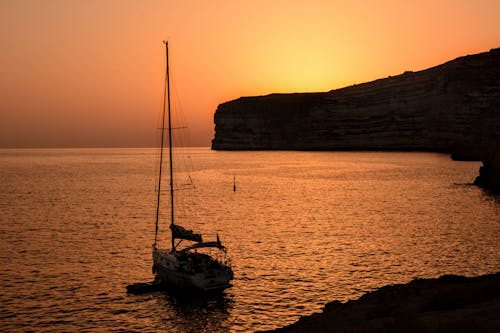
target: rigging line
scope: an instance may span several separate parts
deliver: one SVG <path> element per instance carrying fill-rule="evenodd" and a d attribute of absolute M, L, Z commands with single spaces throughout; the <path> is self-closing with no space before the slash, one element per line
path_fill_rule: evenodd
<path fill-rule="evenodd" d="M 168 99 L 167 97 L 168 107 L 168 123 L 169 151 L 170 176 L 171 208 L 171 225 L 174 225 L 174 192 L 173 171 L 173 157 L 172 152 L 173 154 L 172 143 L 172 129 L 171 131 L 172 126 L 171 115 L 170 94 L 171 94 L 170 90 L 169 63 L 168 42 L 165 42 L 166 50 L 166 65 L 167 91 Z M 172 239 L 172 248 L 174 251 L 175 247 L 173 236 Z"/>
<path fill-rule="evenodd" d="M 169 81 L 168 89 L 171 89 L 172 94 L 174 97 L 174 103 L 173 107 L 169 107 L 169 115 L 171 115 L 171 124 L 169 127 L 172 139 L 169 145 L 173 149 L 173 153 L 176 157 L 171 160 L 173 164 L 172 169 L 179 171 L 181 170 L 185 172 L 176 172 L 176 175 L 172 176 L 172 180 L 175 191 L 182 189 L 185 176 L 187 173 L 189 180 L 193 169 L 191 157 L 191 148 L 189 142 L 189 132 L 185 115 L 181 106 L 177 87 L 174 82 L 174 75 L 169 66 L 169 71 L 168 75 Z M 176 205 L 175 210 L 176 214 L 175 219 L 182 224 L 183 220 L 179 220 L 180 214 L 187 212 L 189 207 L 186 203 L 192 199 L 190 195 L 181 195 L 176 191 L 175 200 Z M 167 101 L 171 102 L 170 95 Z"/>
<path fill-rule="evenodd" d="M 165 117 L 165 102 L 166 94 L 168 83 L 168 42 L 164 41 L 166 48 L 166 70 L 164 91 L 163 95 L 163 99 L 162 124 L 160 151 L 159 175 L 158 182 L 157 204 L 155 224 L 155 235 L 154 246 L 156 246 L 158 233 L 158 228 L 160 208 L 161 189 L 162 171 L 163 157 L 164 141 L 164 137 Z M 169 126 L 170 124 L 170 117 L 169 119 Z"/>
<path fill-rule="evenodd" d="M 185 113 L 183 110 L 179 96 L 177 85 L 173 85 L 173 92 L 175 97 L 176 107 L 174 110 L 180 126 L 184 127 L 186 131 L 180 131 L 177 136 L 179 144 L 178 147 L 181 147 L 180 151 L 182 151 L 185 156 L 188 156 L 184 159 L 182 159 L 184 170 L 191 174 L 193 169 L 190 157 L 192 154 L 190 140 L 189 129 L 188 124 Z"/>

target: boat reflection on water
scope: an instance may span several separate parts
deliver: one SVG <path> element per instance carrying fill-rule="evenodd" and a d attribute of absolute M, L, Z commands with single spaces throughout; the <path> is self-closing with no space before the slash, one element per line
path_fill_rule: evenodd
<path fill-rule="evenodd" d="M 169 327 L 175 327 L 175 332 L 225 332 L 230 330 L 230 315 L 233 303 L 232 296 L 222 291 L 202 293 L 196 292 L 187 293 L 171 287 L 166 287 L 160 292 L 151 294 L 160 304 L 160 311 L 170 314 L 166 320 L 169 320 Z"/>

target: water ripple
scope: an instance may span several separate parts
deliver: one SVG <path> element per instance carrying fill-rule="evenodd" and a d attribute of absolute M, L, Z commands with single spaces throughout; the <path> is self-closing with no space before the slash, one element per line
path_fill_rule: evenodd
<path fill-rule="evenodd" d="M 154 215 L 154 151 L 149 149 L 29 149 L 25 150 L 0 150 L 0 284 L 0 320 L 5 331 L 205 332 L 244 332 L 276 328 L 292 322 L 304 315 L 321 310 L 325 303 L 334 299 L 346 301 L 383 285 L 406 282 L 415 277 L 434 277 L 445 273 L 473 275 L 500 271 L 500 199 L 486 195 L 477 187 L 468 185 L 477 173 L 479 162 L 453 162 L 445 155 L 422 153 L 239 152 L 213 152 L 206 149 L 194 149 L 196 190 L 183 200 L 195 208 L 183 213 L 195 216 L 185 224 L 200 231 L 220 234 L 232 257 L 235 274 L 234 286 L 219 299 L 185 300 L 163 293 L 135 296 L 124 294 L 127 283 L 151 281 L 151 245 Z M 238 183 L 238 192 L 231 190 L 234 174 Z"/>

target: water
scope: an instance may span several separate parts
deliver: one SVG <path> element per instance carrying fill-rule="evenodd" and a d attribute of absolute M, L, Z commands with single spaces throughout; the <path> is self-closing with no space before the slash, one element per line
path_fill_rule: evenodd
<path fill-rule="evenodd" d="M 129 283 L 151 281 L 151 245 L 154 233 L 155 195 L 155 149 L 0 149 L 0 326 L 8 331 L 27 331 L 244 332 L 275 328 L 296 321 L 300 316 L 319 311 L 327 301 L 353 299 L 370 290 L 387 284 L 408 282 L 415 277 L 435 277 L 447 273 L 471 275 L 500 271 L 500 200 L 471 184 L 481 163 L 452 161 L 445 155 L 426 153 L 330 152 L 216 152 L 201 148 L 193 150 L 193 177 L 197 185 L 191 193 L 198 205 L 187 211 L 195 216 L 186 226 L 205 232 L 219 232 L 231 255 L 236 278 L 233 287 L 221 298 L 185 302 L 160 292 L 141 296 L 126 295 L 125 288 Z M 233 192 L 233 176 L 238 190 Z"/>

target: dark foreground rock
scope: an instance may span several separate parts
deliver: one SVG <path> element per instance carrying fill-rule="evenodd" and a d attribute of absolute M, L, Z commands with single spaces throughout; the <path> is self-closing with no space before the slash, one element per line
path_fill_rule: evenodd
<path fill-rule="evenodd" d="M 484 53 L 461 57 L 438 66 L 417 72 L 406 72 L 400 75 L 321 93 L 275 94 L 264 96 L 244 97 L 218 105 L 215 115 L 215 136 L 212 142 L 212 148 L 218 150 L 352 150 L 433 151 L 451 153 L 456 159 L 481 160 L 485 165 L 478 182 L 499 190 L 499 158 L 490 156 L 500 150 L 500 47 Z"/>
<path fill-rule="evenodd" d="M 285 327 L 268 332 L 285 332 L 289 333 L 308 332 L 368 332 L 493 332 L 500 332 L 500 273 L 470 278 L 451 275 L 446 275 L 436 279 L 417 279 L 407 284 L 386 286 L 364 295 L 359 299 L 343 303 L 336 301 L 327 304 L 324 308 L 323 312 L 304 317 L 295 323 Z"/>

